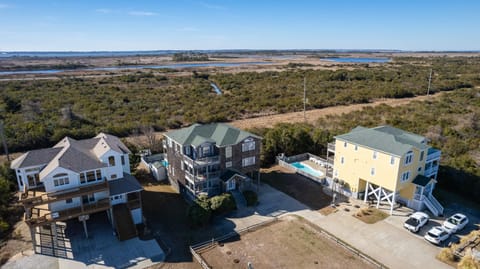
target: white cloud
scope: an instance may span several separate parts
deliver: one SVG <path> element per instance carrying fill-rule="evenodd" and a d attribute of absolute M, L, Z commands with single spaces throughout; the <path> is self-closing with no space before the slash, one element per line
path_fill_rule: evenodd
<path fill-rule="evenodd" d="M 157 14 L 157 13 L 145 11 L 132 11 L 128 12 L 129 15 L 136 16 L 156 16 Z"/>
<path fill-rule="evenodd" d="M 200 2 L 199 4 L 206 8 L 211 9 L 221 10 L 225 10 L 226 8 L 226 7 L 218 5 L 208 3 L 204 2 Z"/>

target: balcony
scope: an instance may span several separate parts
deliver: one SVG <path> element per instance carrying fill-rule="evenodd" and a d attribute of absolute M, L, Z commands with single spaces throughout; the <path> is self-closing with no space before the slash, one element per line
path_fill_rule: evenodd
<path fill-rule="evenodd" d="M 440 159 L 441 153 L 441 151 L 433 148 L 429 148 L 428 151 L 425 163 Z"/>
<path fill-rule="evenodd" d="M 185 174 L 187 178 L 191 181 L 195 182 L 199 182 L 212 179 L 217 178 L 220 176 L 220 170 L 213 171 L 206 173 L 199 173 L 193 174 L 191 173 L 187 170 L 185 170 Z"/>
<path fill-rule="evenodd" d="M 26 223 L 30 226 L 39 226 L 59 221 L 63 221 L 77 217 L 82 215 L 86 215 L 106 210 L 110 208 L 110 198 L 104 198 L 94 203 L 84 204 L 78 207 L 75 207 L 59 211 L 52 212 L 43 206 L 36 207 L 32 208 L 29 215 L 27 209 L 26 216 Z"/>
<path fill-rule="evenodd" d="M 435 166 L 431 167 L 427 169 L 425 169 L 424 174 L 425 176 L 429 177 L 437 173 L 438 173 L 438 166 Z"/>
<path fill-rule="evenodd" d="M 327 150 L 333 152 L 334 154 L 335 150 L 335 142 L 331 142 L 333 143 L 328 143 L 327 146 Z"/>
<path fill-rule="evenodd" d="M 109 189 L 107 180 L 102 180 L 104 181 L 98 183 L 90 184 L 83 186 L 80 185 L 76 187 L 56 192 L 46 193 L 44 189 L 29 190 L 25 193 L 21 195 L 20 200 L 23 204 L 25 208 L 29 208 L 58 201 L 64 200 L 81 196 L 86 195 L 97 192 L 108 191 Z"/>
<path fill-rule="evenodd" d="M 214 156 L 205 157 L 201 158 L 198 158 L 194 160 L 190 158 L 191 157 L 185 155 L 184 158 L 185 162 L 190 166 L 195 167 L 199 166 L 208 165 L 219 163 L 220 159 L 218 155 Z"/>

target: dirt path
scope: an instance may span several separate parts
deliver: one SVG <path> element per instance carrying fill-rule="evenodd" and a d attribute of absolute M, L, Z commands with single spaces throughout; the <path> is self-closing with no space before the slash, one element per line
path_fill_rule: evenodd
<path fill-rule="evenodd" d="M 307 123 L 313 123 L 322 117 L 330 115 L 338 115 L 360 110 L 366 107 L 374 107 L 383 104 L 391 106 L 398 106 L 405 105 L 413 101 L 423 101 L 434 98 L 438 98 L 442 93 L 435 93 L 437 94 L 426 96 L 420 96 L 408 98 L 396 99 L 381 99 L 373 101 L 372 103 L 362 104 L 344 105 L 319 109 L 310 110 L 306 112 Z M 291 123 L 304 121 L 304 112 L 292 112 L 290 113 L 278 114 L 274 115 L 264 116 L 233 121 L 228 123 L 240 129 L 246 129 L 258 127 L 271 127 L 278 123 Z"/>

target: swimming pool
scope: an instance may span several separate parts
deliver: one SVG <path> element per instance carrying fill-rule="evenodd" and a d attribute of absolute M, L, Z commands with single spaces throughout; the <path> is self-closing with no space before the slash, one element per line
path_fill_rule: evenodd
<path fill-rule="evenodd" d="M 300 170 L 304 172 L 317 177 L 321 177 L 323 176 L 323 172 L 316 170 L 309 166 L 303 163 L 299 162 L 293 162 L 295 163 L 291 163 L 291 165 Z"/>

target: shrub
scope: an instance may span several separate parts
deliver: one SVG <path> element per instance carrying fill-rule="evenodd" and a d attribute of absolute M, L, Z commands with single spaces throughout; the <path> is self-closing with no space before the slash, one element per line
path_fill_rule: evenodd
<path fill-rule="evenodd" d="M 200 227 L 204 226 L 210 222 L 212 211 L 210 207 L 210 203 L 207 196 L 201 196 L 190 206 L 189 206 L 187 214 L 191 226 L 200 226 Z"/>
<path fill-rule="evenodd" d="M 212 197 L 210 200 L 210 207 L 216 215 L 217 214 L 221 214 L 230 212 L 236 209 L 236 205 L 235 201 L 233 197 L 230 193 L 225 193 L 220 195 Z"/>
<path fill-rule="evenodd" d="M 442 248 L 442 249 L 438 255 L 437 256 L 438 259 L 442 261 L 447 263 L 451 262 L 455 262 L 455 257 L 451 248 Z"/>
<path fill-rule="evenodd" d="M 258 202 L 258 197 L 256 192 L 248 190 L 247 190 L 243 192 L 243 194 L 246 200 L 247 204 L 247 206 L 255 206 Z"/>
<path fill-rule="evenodd" d="M 465 255 L 460 261 L 457 268 L 462 269 L 479 269 L 480 267 L 480 262 L 475 259 L 472 255 Z"/>

